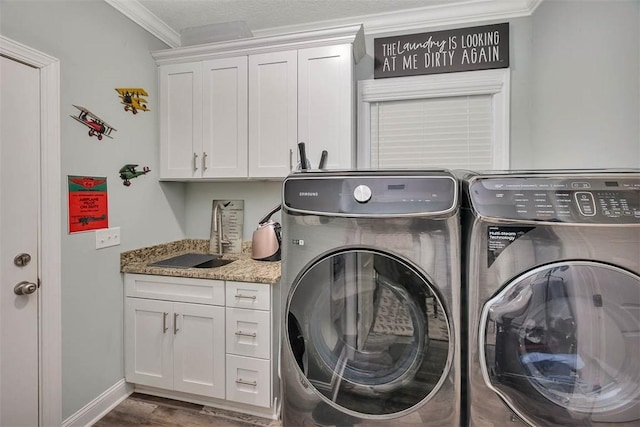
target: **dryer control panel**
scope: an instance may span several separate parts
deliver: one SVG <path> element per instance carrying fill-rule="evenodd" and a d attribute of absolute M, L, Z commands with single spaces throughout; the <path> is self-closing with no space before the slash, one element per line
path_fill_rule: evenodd
<path fill-rule="evenodd" d="M 612 224 L 640 224 L 640 176 L 576 177 L 553 177 L 481 176 L 472 180 L 469 189 L 470 200 L 475 210 L 482 216 L 504 219 L 553 222 Z"/>

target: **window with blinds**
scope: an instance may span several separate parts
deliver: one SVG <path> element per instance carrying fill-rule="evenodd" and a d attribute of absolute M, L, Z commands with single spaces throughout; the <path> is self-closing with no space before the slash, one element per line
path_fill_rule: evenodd
<path fill-rule="evenodd" d="M 485 170 L 492 169 L 494 164 L 494 129 L 491 93 L 467 96 L 457 96 L 372 102 L 370 106 L 370 151 L 371 167 L 388 169 L 407 168 L 439 168 Z"/>
<path fill-rule="evenodd" d="M 510 69 L 497 69 L 418 76 L 364 80 L 358 82 L 358 169 L 415 169 L 436 168 L 483 170 L 509 169 L 509 127 Z"/>

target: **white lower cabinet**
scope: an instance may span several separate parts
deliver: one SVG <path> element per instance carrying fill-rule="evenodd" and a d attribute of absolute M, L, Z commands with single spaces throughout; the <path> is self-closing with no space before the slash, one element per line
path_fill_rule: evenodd
<path fill-rule="evenodd" d="M 226 316 L 227 334 L 226 339 L 227 353 L 266 359 L 270 358 L 271 343 L 270 330 L 270 312 L 264 311 L 230 308 L 226 308 Z"/>
<path fill-rule="evenodd" d="M 271 400 L 270 361 L 227 354 L 227 374 L 226 395 L 228 400 L 253 405 L 264 407 L 269 407 Z"/>
<path fill-rule="evenodd" d="M 132 298 L 126 298 L 125 307 L 125 346 L 126 350 L 125 361 L 126 377 L 127 381 L 156 387 L 173 389 L 173 337 L 168 331 L 169 319 L 173 318 L 173 303 L 169 302 Z"/>
<path fill-rule="evenodd" d="M 228 400 L 241 403 L 265 407 L 269 407 L 272 400 L 273 381 L 271 375 L 273 370 L 271 354 L 273 349 L 271 305 L 271 285 L 241 282 L 226 282 L 226 313 L 227 335 L 226 339 L 227 383 L 226 395 Z"/>
<path fill-rule="evenodd" d="M 271 285 L 253 283 L 130 274 L 125 274 L 125 380 L 143 388 L 145 392 L 156 389 L 166 397 L 187 400 L 192 396 L 217 399 L 208 402 L 241 411 L 254 412 L 247 406 L 271 409 L 277 392 L 275 388 L 274 323 L 271 308 Z"/>
<path fill-rule="evenodd" d="M 225 355 L 224 340 L 225 320 L 223 307 L 152 300 L 136 298 L 127 298 L 125 310 L 126 324 L 126 375 L 127 381 L 145 385 L 218 398 L 225 398 Z"/>
<path fill-rule="evenodd" d="M 224 398 L 225 394 L 224 385 L 225 374 L 224 355 L 224 308 L 215 306 L 175 303 L 173 324 L 174 330 L 174 361 L 173 366 L 174 382 L 173 386 L 175 390 L 195 394 L 219 398 Z"/>

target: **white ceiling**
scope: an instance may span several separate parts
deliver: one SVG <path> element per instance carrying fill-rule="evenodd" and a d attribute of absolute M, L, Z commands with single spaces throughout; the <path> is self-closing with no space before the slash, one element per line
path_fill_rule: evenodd
<path fill-rule="evenodd" d="M 469 0 L 138 0 L 142 5 L 172 28 L 178 32 L 188 28 L 239 21 L 244 21 L 252 32 L 279 27 L 367 15 L 453 3 L 465 2 Z"/>
<path fill-rule="evenodd" d="M 367 34 L 377 34 L 399 30 L 403 31 L 434 26 L 471 23 L 530 15 L 542 0 L 104 0 L 108 3 L 172 47 L 183 46 L 186 38 L 192 45 L 199 37 L 213 34 L 214 39 L 207 41 L 216 41 L 300 31 L 341 25 L 364 24 Z"/>

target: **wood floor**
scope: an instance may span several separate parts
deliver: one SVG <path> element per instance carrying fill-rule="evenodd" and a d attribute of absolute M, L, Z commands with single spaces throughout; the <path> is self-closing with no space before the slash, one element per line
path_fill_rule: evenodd
<path fill-rule="evenodd" d="M 278 421 L 222 410 L 215 408 L 167 399 L 138 393 L 134 393 L 96 423 L 94 427 L 127 427 L 131 426 L 188 427 L 281 427 L 281 423 Z"/>

